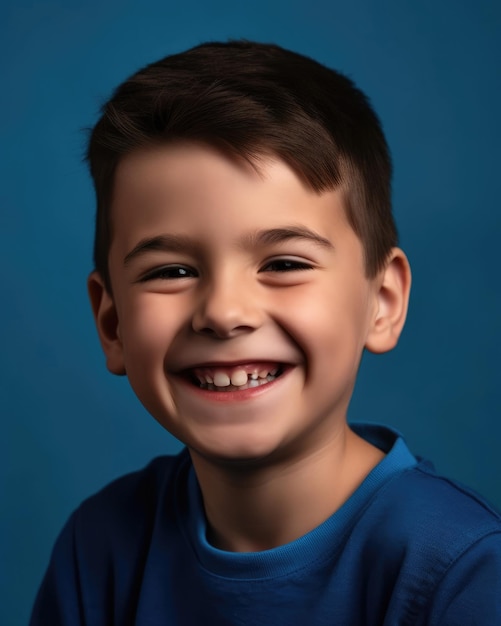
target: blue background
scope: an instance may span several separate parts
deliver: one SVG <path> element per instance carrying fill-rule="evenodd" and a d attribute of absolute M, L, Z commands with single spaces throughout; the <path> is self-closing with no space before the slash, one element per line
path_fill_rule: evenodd
<path fill-rule="evenodd" d="M 0 476 L 0 624 L 24 625 L 56 535 L 70 512 L 82 499 L 118 475 L 143 465 L 151 457 L 180 447 L 141 407 L 125 381 L 106 372 L 86 298 L 85 279 L 90 269 L 94 202 L 89 176 L 81 161 L 86 136 L 82 129 L 96 122 L 98 108 L 117 84 L 145 63 L 209 39 L 245 38 L 276 42 L 348 73 L 369 94 L 382 119 L 395 161 L 394 204 L 402 242 L 413 266 L 414 284 L 408 323 L 399 347 L 391 354 L 365 358 L 350 413 L 351 419 L 387 422 L 402 430 L 413 451 L 433 459 L 439 470 L 472 486 L 501 507 L 500 292 L 500 78 L 501 4 L 496 1 L 424 0 L 420 2 L 389 0 L 236 2 L 231 0 L 171 2 L 121 0 L 49 1 L 10 0 L 0 8 L 1 109 L 0 260 L 1 401 Z"/>

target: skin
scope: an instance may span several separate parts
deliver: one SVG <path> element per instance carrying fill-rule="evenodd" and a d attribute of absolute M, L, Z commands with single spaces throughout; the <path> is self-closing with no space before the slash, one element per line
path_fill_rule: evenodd
<path fill-rule="evenodd" d="M 108 294 L 98 273 L 89 277 L 89 291 L 100 338 L 110 371 L 126 375 L 143 405 L 164 427 L 188 446 L 202 491 L 212 542 L 220 548 L 238 551 L 262 550 L 291 541 L 311 530 L 342 505 L 384 454 L 354 434 L 347 425 L 346 415 L 363 349 L 381 353 L 394 347 L 404 324 L 410 287 L 410 270 L 404 253 L 395 247 L 384 269 L 373 279 L 366 278 L 362 245 L 348 223 L 339 189 L 319 194 L 309 189 L 283 161 L 264 157 L 257 168 L 199 144 L 174 144 L 131 153 L 122 160 L 116 173 L 112 211 L 113 239 L 108 257 L 113 295 Z M 272 383 L 245 391 L 217 392 L 200 389 L 189 377 L 195 367 L 227 371 L 237 368 L 271 367 L 278 363 L 283 373 Z"/>

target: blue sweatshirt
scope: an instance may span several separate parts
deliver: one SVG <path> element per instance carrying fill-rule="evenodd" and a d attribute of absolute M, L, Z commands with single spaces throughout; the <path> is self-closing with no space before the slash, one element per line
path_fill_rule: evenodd
<path fill-rule="evenodd" d="M 207 542 L 205 517 L 199 488 L 188 453 L 154 459 L 145 469 L 117 480 L 83 503 L 72 515 L 58 539 L 33 610 L 31 626 L 110 626 L 115 625 L 168 626 L 277 626 L 356 625 L 501 626 L 501 516 L 476 494 L 436 474 L 430 464 L 415 459 L 397 434 L 386 428 L 361 424 L 353 429 L 387 454 L 344 505 L 316 529 L 293 542 L 274 549 L 255 553 L 233 553 L 216 549 Z"/>

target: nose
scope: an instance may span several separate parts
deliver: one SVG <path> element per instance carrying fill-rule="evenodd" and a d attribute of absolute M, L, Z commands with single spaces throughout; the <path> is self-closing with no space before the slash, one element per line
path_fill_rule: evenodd
<path fill-rule="evenodd" d="M 198 295 L 199 299 L 192 320 L 192 326 L 195 332 L 221 339 L 231 338 L 243 334 L 251 332 L 258 328 L 262 322 L 262 312 L 258 304 L 258 299 L 255 286 L 251 285 L 237 276 L 228 276 L 228 271 L 225 276 L 217 280 L 211 281 L 204 286 L 202 292 Z"/>

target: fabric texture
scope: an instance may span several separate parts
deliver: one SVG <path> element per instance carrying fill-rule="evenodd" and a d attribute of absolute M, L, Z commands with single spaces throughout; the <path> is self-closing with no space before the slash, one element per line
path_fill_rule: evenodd
<path fill-rule="evenodd" d="M 436 473 L 429 463 L 414 459 L 400 436 L 388 428 L 371 425 L 353 425 L 357 433 L 387 453 L 347 502 L 318 528 L 288 545 L 257 553 L 232 553 L 216 549 L 206 541 L 206 523 L 198 485 L 188 452 L 155 459 L 143 470 L 119 479 L 83 503 L 70 518 L 59 537 L 33 610 L 30 626 L 128 626 L 200 625 L 229 626 L 330 625 L 501 626 L 501 517 L 481 497 Z"/>

